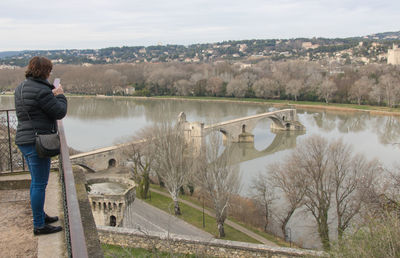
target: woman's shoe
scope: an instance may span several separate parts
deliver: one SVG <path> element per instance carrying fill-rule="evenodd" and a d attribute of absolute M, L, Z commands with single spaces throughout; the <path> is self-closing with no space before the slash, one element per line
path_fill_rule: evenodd
<path fill-rule="evenodd" d="M 45 215 L 45 224 L 48 224 L 53 223 L 59 220 L 58 216 L 53 216 L 55 217 L 48 216 L 46 213 Z"/>
<path fill-rule="evenodd" d="M 53 226 L 45 224 L 42 228 L 34 228 L 33 232 L 35 236 L 36 235 L 50 234 L 55 233 L 63 230 L 61 226 Z"/>

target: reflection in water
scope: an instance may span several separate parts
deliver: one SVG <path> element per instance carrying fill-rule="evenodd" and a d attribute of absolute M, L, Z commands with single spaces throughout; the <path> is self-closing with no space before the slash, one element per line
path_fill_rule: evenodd
<path fill-rule="evenodd" d="M 376 122 L 376 131 L 382 144 L 396 144 L 400 142 L 400 117 L 396 116 L 396 117 L 392 116 L 388 116 L 383 119 L 378 119 L 380 120 Z"/>
<path fill-rule="evenodd" d="M 227 154 L 231 155 L 230 160 L 234 161 L 235 164 L 240 163 L 251 160 L 266 156 L 281 151 L 292 149 L 296 147 L 296 140 L 299 135 L 305 134 L 305 131 L 276 131 L 274 139 L 268 147 L 261 151 L 255 148 L 255 143 L 232 143 L 228 145 L 225 150 L 221 155 L 221 159 L 225 157 L 223 156 Z"/>
<path fill-rule="evenodd" d="M 331 132 L 337 129 L 342 134 L 370 131 L 377 135 L 381 144 L 395 144 L 400 142 L 400 116 L 372 116 L 368 113 L 364 112 L 347 112 L 329 111 L 315 112 L 308 115 L 307 111 L 302 110 L 298 110 L 298 114 L 307 114 L 306 119 L 325 132 Z"/>
<path fill-rule="evenodd" d="M 194 106 L 192 101 L 182 100 L 157 100 L 141 98 L 136 99 L 128 98 L 106 98 L 84 97 L 69 97 L 68 115 L 72 117 L 84 120 L 97 120 L 114 119 L 138 117 L 145 115 L 146 119 L 152 122 L 156 122 L 165 119 L 169 120 L 176 119 L 177 115 L 182 111 L 193 116 L 198 117 L 206 118 L 210 117 L 219 119 L 220 118 L 241 117 L 247 115 L 247 110 L 239 105 L 231 103 L 222 103 L 203 101 L 198 101 Z M 265 113 L 265 107 L 259 111 Z"/>

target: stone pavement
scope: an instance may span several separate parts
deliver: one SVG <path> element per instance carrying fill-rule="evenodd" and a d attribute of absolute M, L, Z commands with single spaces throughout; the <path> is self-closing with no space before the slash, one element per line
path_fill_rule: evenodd
<path fill-rule="evenodd" d="M 0 257 L 37 257 L 41 258 L 62 257 L 67 257 L 66 253 L 64 231 L 55 234 L 36 236 L 33 235 L 32 215 L 30 207 L 29 192 L 29 187 L 30 175 L 27 173 L 23 174 L 0 175 Z M 52 225 L 63 225 L 63 214 L 61 198 L 61 187 L 58 174 L 57 172 L 51 172 L 48 185 L 47 187 L 45 209 L 48 214 L 52 216 L 56 215 L 60 217 L 60 221 Z"/>
<path fill-rule="evenodd" d="M 17 189 L 15 190 L 0 190 L 0 257 L 37 257 L 37 240 L 33 235 L 32 231 L 33 229 L 32 220 L 29 197 L 29 189 Z"/>
<path fill-rule="evenodd" d="M 226 219 L 225 224 L 226 224 L 247 235 L 266 245 L 271 246 L 275 246 L 277 247 L 278 245 L 253 232 L 234 222 L 228 219 Z M 200 211 L 203 211 L 202 207 L 199 206 L 185 200 L 180 199 L 179 201 Z M 165 196 L 170 197 L 170 195 L 164 192 L 154 189 L 149 189 L 154 192 Z M 204 212 L 208 215 L 214 217 L 215 217 L 215 214 L 205 209 Z"/>

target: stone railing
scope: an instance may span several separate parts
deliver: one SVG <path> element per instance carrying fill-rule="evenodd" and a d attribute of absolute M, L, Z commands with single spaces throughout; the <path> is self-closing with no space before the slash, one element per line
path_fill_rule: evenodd
<path fill-rule="evenodd" d="M 327 253 L 316 251 L 295 249 L 293 248 L 271 247 L 266 245 L 240 242 L 226 240 L 197 238 L 192 236 L 187 236 L 172 234 L 167 234 L 155 232 L 143 232 L 135 229 L 110 227 L 106 226 L 99 226 L 97 227 L 100 240 L 102 243 L 114 245 L 160 251 L 175 254 L 192 254 L 201 256 L 222 257 L 311 257 L 327 257 Z"/>
<path fill-rule="evenodd" d="M 64 221 L 66 240 L 66 245 L 68 253 L 68 257 L 103 257 L 103 255 L 97 233 L 96 228 L 87 195 L 85 186 L 86 182 L 85 176 L 81 170 L 73 169 L 70 161 L 68 145 L 67 144 L 63 123 L 59 119 L 58 124 L 58 128 L 61 145 L 61 149 L 59 157 L 59 166 L 62 189 L 64 212 Z"/>

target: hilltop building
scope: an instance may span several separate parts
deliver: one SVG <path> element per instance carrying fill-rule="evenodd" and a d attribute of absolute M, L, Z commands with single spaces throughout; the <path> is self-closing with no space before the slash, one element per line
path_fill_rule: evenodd
<path fill-rule="evenodd" d="M 393 49 L 388 49 L 388 54 L 387 63 L 390 64 L 396 65 L 400 65 L 400 48 L 394 44 L 393 45 Z"/>
<path fill-rule="evenodd" d="M 307 49 L 315 49 L 319 47 L 319 44 L 314 44 L 311 42 L 303 42 L 302 44 L 302 48 Z"/>

